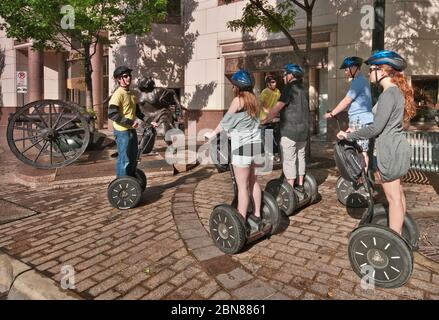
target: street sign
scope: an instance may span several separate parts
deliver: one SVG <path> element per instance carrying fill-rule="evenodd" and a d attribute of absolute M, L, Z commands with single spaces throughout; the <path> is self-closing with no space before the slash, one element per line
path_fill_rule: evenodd
<path fill-rule="evenodd" d="M 17 93 L 27 93 L 27 72 L 25 71 L 17 71 L 16 74 L 16 83 Z"/>

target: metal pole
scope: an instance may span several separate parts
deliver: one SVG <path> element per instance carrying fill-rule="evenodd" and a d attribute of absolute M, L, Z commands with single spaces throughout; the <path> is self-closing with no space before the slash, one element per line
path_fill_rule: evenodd
<path fill-rule="evenodd" d="M 372 37 L 372 53 L 382 50 L 384 50 L 384 42 L 385 20 L 385 0 L 374 0 L 374 27 Z M 373 105 L 376 103 L 381 92 L 380 88 L 377 86 L 371 86 L 371 91 L 372 95 Z"/>

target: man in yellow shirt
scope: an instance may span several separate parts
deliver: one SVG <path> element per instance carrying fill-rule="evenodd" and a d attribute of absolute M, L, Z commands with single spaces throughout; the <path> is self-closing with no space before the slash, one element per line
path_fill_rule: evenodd
<path fill-rule="evenodd" d="M 138 127 L 139 123 L 144 117 L 136 103 L 136 96 L 129 88 L 131 84 L 131 74 L 132 70 L 125 66 L 119 66 L 114 70 L 113 77 L 118 82 L 119 86 L 110 99 L 108 111 L 108 118 L 113 121 L 114 134 L 117 146 L 118 156 L 116 164 L 116 177 L 129 176 L 135 176 L 135 169 L 137 164 L 138 144 L 137 134 L 135 128 Z"/>
<path fill-rule="evenodd" d="M 279 89 L 276 86 L 277 83 L 273 75 L 266 75 L 265 80 L 266 88 L 261 92 L 260 99 L 261 103 L 262 103 L 259 117 L 261 121 L 263 121 L 276 103 L 279 98 L 281 94 Z"/>

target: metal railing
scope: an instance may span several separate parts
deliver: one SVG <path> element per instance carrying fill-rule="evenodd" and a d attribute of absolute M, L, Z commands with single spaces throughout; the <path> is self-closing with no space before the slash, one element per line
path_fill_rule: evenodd
<path fill-rule="evenodd" d="M 411 148 L 411 168 L 417 170 L 439 173 L 439 132 L 405 132 L 406 136 Z"/>

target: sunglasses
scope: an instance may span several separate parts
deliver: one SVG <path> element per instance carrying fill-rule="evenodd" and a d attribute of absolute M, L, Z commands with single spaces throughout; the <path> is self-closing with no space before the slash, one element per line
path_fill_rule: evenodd
<path fill-rule="evenodd" d="M 130 78 L 131 76 L 131 74 L 124 74 L 120 77 L 126 78 Z"/>
<path fill-rule="evenodd" d="M 369 68 L 369 71 L 372 72 L 376 70 L 380 70 L 380 68 L 378 67 L 373 67 Z"/>

